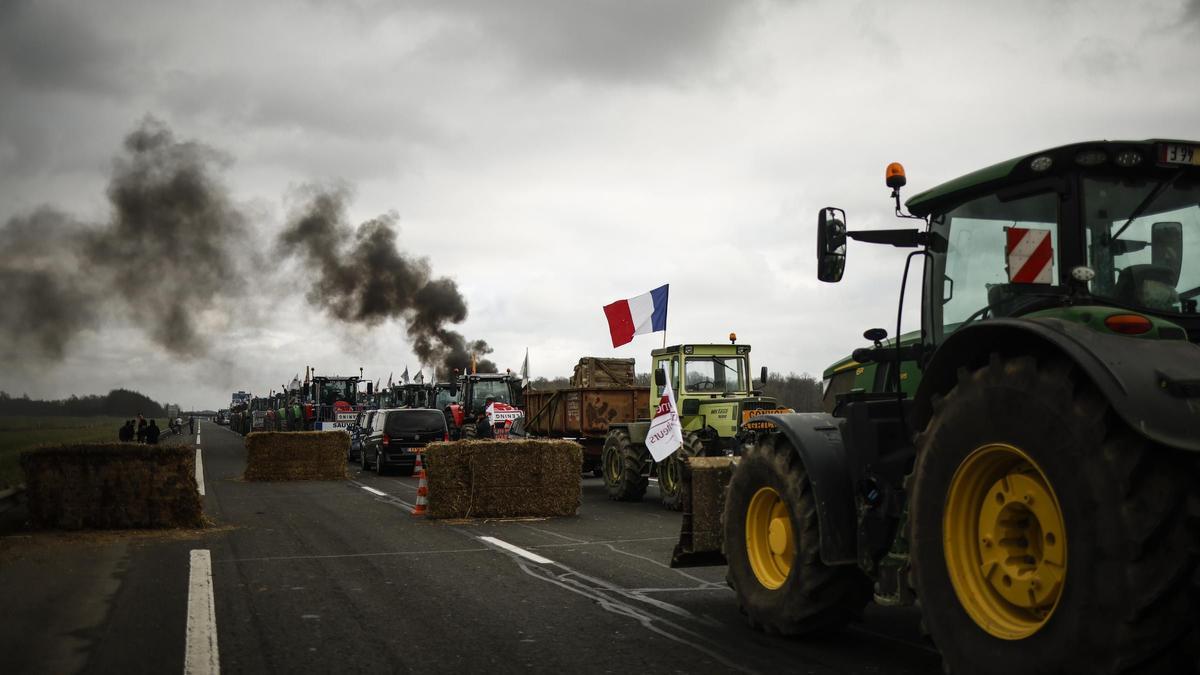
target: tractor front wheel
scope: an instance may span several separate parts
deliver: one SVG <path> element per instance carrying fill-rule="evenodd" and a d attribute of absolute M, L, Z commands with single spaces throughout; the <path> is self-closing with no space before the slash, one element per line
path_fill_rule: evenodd
<path fill-rule="evenodd" d="M 797 635 L 839 628 L 859 614 L 872 595 L 869 581 L 856 566 L 826 566 L 821 560 L 816 503 L 808 475 L 799 457 L 782 436 L 748 447 L 731 478 L 723 516 L 725 553 L 728 563 L 727 581 L 736 592 L 740 607 L 752 626 L 776 634 Z"/>
<path fill-rule="evenodd" d="M 704 455 L 704 446 L 701 437 L 696 432 L 687 432 L 683 438 L 683 443 L 680 448 L 658 464 L 658 482 L 661 501 L 664 507 L 673 510 L 680 510 L 682 506 L 681 493 L 682 485 L 683 465 L 687 458 Z"/>
<path fill-rule="evenodd" d="M 648 477 L 643 470 L 648 459 L 646 449 L 642 446 L 636 446 L 631 443 L 628 431 L 624 429 L 612 429 L 607 435 L 602 453 L 602 470 L 609 498 L 618 501 L 638 501 L 642 499 L 648 486 Z"/>
<path fill-rule="evenodd" d="M 934 402 L 934 413 L 919 441 L 910 509 L 912 568 L 925 624 L 951 673 L 1092 672 L 1155 673 L 1195 671 L 1200 633 L 1197 562 L 1200 557 L 1200 502 L 1195 495 L 1195 463 L 1166 448 L 1157 447 L 1128 429 L 1088 380 L 1064 362 L 993 355 L 988 364 L 974 370 L 961 369 L 956 386 Z"/>

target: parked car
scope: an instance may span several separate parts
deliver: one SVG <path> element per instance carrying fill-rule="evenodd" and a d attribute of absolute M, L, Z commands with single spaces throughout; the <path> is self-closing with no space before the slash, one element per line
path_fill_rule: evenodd
<path fill-rule="evenodd" d="M 402 409 L 389 409 L 377 411 L 370 423 L 361 457 L 362 470 L 372 467 L 381 475 L 388 469 L 394 467 L 403 475 L 412 475 L 417 457 L 429 442 L 449 440 L 448 429 L 444 414 L 439 410 L 406 408 Z"/>
<path fill-rule="evenodd" d="M 361 461 L 362 455 L 362 450 L 371 422 L 377 411 L 373 410 L 369 410 L 360 412 L 354 424 L 347 427 L 351 437 L 348 460 L 351 461 Z"/>

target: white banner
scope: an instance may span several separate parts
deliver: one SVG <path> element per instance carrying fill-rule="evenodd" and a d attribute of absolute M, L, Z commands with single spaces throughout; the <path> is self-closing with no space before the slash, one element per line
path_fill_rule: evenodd
<path fill-rule="evenodd" d="M 656 462 L 661 462 L 682 446 L 682 429 L 676 408 L 669 378 L 664 387 L 662 396 L 646 437 L 646 445 L 651 455 Z"/>

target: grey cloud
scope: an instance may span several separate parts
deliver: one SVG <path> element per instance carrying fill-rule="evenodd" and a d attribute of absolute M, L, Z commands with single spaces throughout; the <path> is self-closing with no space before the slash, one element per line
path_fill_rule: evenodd
<path fill-rule="evenodd" d="M 6 70 L 11 78 L 23 85 L 36 90 L 66 90 L 113 96 L 127 90 L 126 49 L 116 42 L 104 38 L 96 33 L 78 11 L 68 9 L 55 3 L 26 0 L 9 0 L 0 4 L 0 69 Z"/>

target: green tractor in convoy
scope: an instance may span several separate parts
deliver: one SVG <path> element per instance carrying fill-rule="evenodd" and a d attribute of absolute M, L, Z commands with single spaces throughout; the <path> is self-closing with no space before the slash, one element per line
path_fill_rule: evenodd
<path fill-rule="evenodd" d="M 602 471 L 610 499 L 624 501 L 642 500 L 652 473 L 656 474 L 662 503 L 669 508 L 680 509 L 681 467 L 685 458 L 739 454 L 748 432 L 742 424 L 757 414 L 791 412 L 779 407 L 775 399 L 761 396 L 761 391 L 751 389 L 749 345 L 736 345 L 736 335 L 730 333 L 730 344 L 684 344 L 652 350 L 652 370 L 669 380 L 677 398 L 676 403 L 683 431 L 683 445 L 662 463 L 655 463 L 645 445 L 646 436 L 664 390 L 664 383 L 657 381 L 652 385 L 649 419 L 610 423 L 601 456 Z M 761 381 L 766 382 L 766 367 L 761 371 Z"/>
<path fill-rule="evenodd" d="M 797 635 L 836 628 L 857 616 L 866 603 L 920 606 L 923 628 L 941 651 L 947 671 L 958 673 L 1191 673 L 1200 670 L 1200 317 L 1200 142 L 1085 142 L 1018 157 L 919 193 L 900 208 L 903 168 L 892 164 L 887 175 L 899 217 L 923 220 L 921 228 L 848 231 L 844 212 L 826 207 L 818 218 L 818 278 L 838 282 L 845 266 L 847 239 L 913 249 L 907 260 L 923 262 L 920 331 L 889 342 L 881 328 L 866 333 L 872 343 L 826 372 L 831 413 L 768 415 L 771 424 L 733 467 L 718 529 L 731 584 L 750 623 L 769 632 Z M 706 551 L 686 549 L 707 524 L 686 519 L 677 562 Z M 710 482 L 719 469 L 695 466 L 686 479 Z M 699 521 L 714 505 L 688 504 Z"/>

